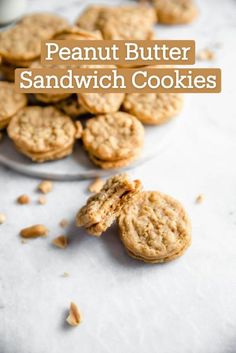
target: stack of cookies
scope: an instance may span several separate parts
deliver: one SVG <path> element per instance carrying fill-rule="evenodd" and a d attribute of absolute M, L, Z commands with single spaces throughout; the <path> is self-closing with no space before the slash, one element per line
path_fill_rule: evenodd
<path fill-rule="evenodd" d="M 105 183 L 100 192 L 89 198 L 85 206 L 80 209 L 76 217 L 76 225 L 79 227 L 85 227 L 89 234 L 99 236 L 110 227 L 117 218 L 121 239 L 129 255 L 139 260 L 150 263 L 160 263 L 170 261 L 180 257 L 191 244 L 191 223 L 184 209 L 180 203 L 171 197 L 156 191 L 147 192 L 142 190 L 141 182 L 139 180 L 131 181 L 126 174 L 113 176 Z"/>
<path fill-rule="evenodd" d="M 69 155 L 72 151 L 76 139 L 82 137 L 83 146 L 92 162 L 101 169 L 112 169 L 126 167 L 139 157 L 144 144 L 144 125 L 159 125 L 168 121 L 178 114 L 181 110 L 183 105 L 183 97 L 179 94 L 160 93 L 144 94 L 103 93 L 60 94 L 42 93 L 34 95 L 34 101 L 28 99 L 27 95 L 14 93 L 13 84 L 7 82 L 0 82 L 0 129 L 5 129 L 9 123 L 7 131 L 9 136 L 18 150 L 35 162 L 42 162 L 62 158 Z M 69 25 L 65 19 L 54 14 L 38 13 L 25 16 L 13 27 L 0 33 L 0 72 L 9 81 L 14 80 L 14 70 L 18 67 L 27 67 L 36 68 L 41 67 L 40 60 L 41 40 L 55 39 L 94 40 L 108 39 L 147 40 L 153 38 L 153 31 L 154 25 L 157 21 L 168 24 L 187 23 L 196 18 L 197 10 L 192 0 L 150 0 L 151 6 L 142 5 L 112 6 L 89 6 L 78 18 L 75 25 Z M 85 125 L 83 133 L 80 121 Z M 27 108 L 28 103 L 34 105 Z M 85 122 L 84 117 L 90 118 Z"/>

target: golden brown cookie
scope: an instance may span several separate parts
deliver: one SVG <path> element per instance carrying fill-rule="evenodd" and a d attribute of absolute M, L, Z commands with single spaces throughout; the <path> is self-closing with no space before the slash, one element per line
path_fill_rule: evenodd
<path fill-rule="evenodd" d="M 2 129 L 6 127 L 9 123 L 13 115 L 15 114 L 21 109 L 27 105 L 27 98 L 25 94 L 22 94 L 15 92 L 15 88 L 13 83 L 6 82 L 4 81 L 0 81 L 0 129 Z"/>
<path fill-rule="evenodd" d="M 127 6 L 113 7 L 107 8 L 102 10 L 99 16 L 98 23 L 98 27 L 101 31 L 104 39 L 111 40 L 127 40 L 131 39 L 144 40 L 153 39 L 154 36 L 152 28 L 156 21 L 156 15 L 154 9 L 150 7 L 141 5 L 135 6 Z"/>
<path fill-rule="evenodd" d="M 81 106 L 79 97 L 77 97 L 77 94 L 74 94 L 69 97 L 68 98 L 56 103 L 55 106 L 57 108 L 63 112 L 65 114 L 71 117 L 71 118 L 75 118 L 80 116 L 88 114 L 88 113 L 85 108 Z"/>
<path fill-rule="evenodd" d="M 116 219 L 125 203 L 137 192 L 142 188 L 140 180 L 131 181 L 126 174 L 120 174 L 122 175 L 117 175 L 108 179 L 102 188 L 101 191 L 94 195 L 89 198 L 85 206 L 81 208 L 76 217 L 76 225 L 79 227 L 85 227 L 89 233 L 96 236 L 100 236 L 114 221 Z"/>
<path fill-rule="evenodd" d="M 142 122 L 145 124 L 158 125 L 164 123 L 168 121 L 178 114 L 182 110 L 183 104 L 183 97 L 181 94 L 171 93 L 130 93 L 132 94 L 127 94 L 123 104 L 124 110 L 131 114 L 135 116 Z"/>
<path fill-rule="evenodd" d="M 153 263 L 158 263 L 170 261 L 182 255 L 191 243 L 191 223 L 186 213 L 181 204 L 170 196 L 155 191 L 153 192 L 140 192 L 135 195 L 125 204 L 120 213 L 118 221 L 121 239 L 125 247 L 130 255 L 142 261 Z"/>
<path fill-rule="evenodd" d="M 87 151 L 94 156 L 104 161 L 115 161 L 129 158 L 137 154 L 137 149 L 138 151 L 142 148 L 144 140 L 144 129 L 141 123 L 134 116 L 121 112 L 111 113 L 113 114 L 102 115 L 88 120 L 88 121 L 82 137 L 84 145 Z"/>
<path fill-rule="evenodd" d="M 67 116 L 52 106 L 46 107 L 31 106 L 23 109 L 11 119 L 11 121 L 8 127 L 8 134 L 15 144 L 18 150 L 33 160 L 39 162 L 43 162 L 49 160 L 61 158 L 71 153 L 74 145 L 75 140 L 81 136 L 82 130 L 81 124 L 77 125 Z"/>
<path fill-rule="evenodd" d="M 98 27 L 98 21 L 101 11 L 106 8 L 103 6 L 91 5 L 86 8 L 76 21 L 76 25 L 79 26 L 79 27 L 89 31 L 93 31 L 97 29 Z"/>
<path fill-rule="evenodd" d="M 192 0 L 153 0 L 153 3 L 157 13 L 158 20 L 160 23 L 172 25 L 179 24 L 186 24 L 191 22 L 196 18 L 198 14 L 198 10 L 195 4 Z"/>
<path fill-rule="evenodd" d="M 0 54 L 4 58 L 10 60 L 30 61 L 40 56 L 41 48 L 41 40 L 46 39 L 44 40 L 50 39 L 58 33 L 64 30 L 68 25 L 66 20 L 56 15 L 43 13 L 38 13 L 25 16 L 17 25 L 7 30 L 0 33 Z"/>
<path fill-rule="evenodd" d="M 79 97 L 80 101 L 81 104 L 84 109 L 93 114 L 103 114 L 117 112 L 119 109 L 125 97 L 125 94 L 121 93 L 80 93 Z"/>

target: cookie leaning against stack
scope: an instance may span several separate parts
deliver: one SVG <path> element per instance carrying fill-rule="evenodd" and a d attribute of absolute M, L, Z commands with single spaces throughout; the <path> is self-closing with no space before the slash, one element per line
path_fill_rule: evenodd
<path fill-rule="evenodd" d="M 88 120 L 86 127 L 83 132 L 82 138 L 85 148 L 88 152 L 91 159 L 94 163 L 104 169 L 117 168 L 125 166 L 138 157 L 144 142 L 144 129 L 141 123 L 134 116 L 121 112 L 116 112 L 116 113 L 98 116 Z"/>
<path fill-rule="evenodd" d="M 126 174 L 122 174 L 110 178 L 106 182 L 100 192 L 94 195 L 89 198 L 86 205 L 81 208 L 76 217 L 76 225 L 79 227 L 85 227 L 88 232 L 93 235 L 99 236 L 110 227 L 113 222 L 117 219 L 122 242 L 130 256 L 148 263 L 159 263 L 171 261 L 181 256 L 191 244 L 191 224 L 187 214 L 181 204 L 171 197 L 156 191 L 142 191 L 142 186 L 139 180 L 131 182 Z"/>
<path fill-rule="evenodd" d="M 45 107 L 31 106 L 23 109 L 11 119 L 11 121 L 8 127 L 8 135 L 13 141 L 17 149 L 22 153 L 36 162 L 41 162 L 63 158 L 71 153 L 76 139 L 81 137 L 82 127 L 79 122 L 75 123 L 71 120 L 72 119 L 53 107 Z"/>
<path fill-rule="evenodd" d="M 27 98 L 25 94 L 16 93 L 15 88 L 13 83 L 6 82 L 4 81 L 0 81 L 0 130 L 5 128 L 9 123 L 12 117 L 21 109 L 26 106 L 27 102 Z"/>

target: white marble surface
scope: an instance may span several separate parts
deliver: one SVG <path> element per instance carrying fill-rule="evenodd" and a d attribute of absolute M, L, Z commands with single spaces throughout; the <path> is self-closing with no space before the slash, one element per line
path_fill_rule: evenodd
<path fill-rule="evenodd" d="M 236 260 L 236 168 L 235 158 L 236 144 L 235 90 L 236 28 L 236 1 L 200 0 L 201 16 L 197 22 L 189 26 L 167 28 L 157 27 L 158 38 L 169 38 L 196 39 L 198 48 L 222 44 L 216 51 L 216 61 L 207 65 L 221 66 L 223 73 L 223 92 L 218 95 L 187 95 L 185 110 L 188 114 L 185 123 L 166 150 L 154 160 L 132 171 L 131 176 L 141 178 L 146 189 L 157 189 L 170 194 L 182 201 L 191 216 L 193 227 L 193 244 L 184 257 L 169 264 L 158 266 L 145 265 L 129 258 L 124 251 L 114 227 L 100 239 L 92 238 L 73 227 L 73 220 L 76 212 L 86 199 L 88 182 L 55 183 L 54 191 L 48 195 L 48 203 L 44 207 L 36 204 L 38 195 L 35 191 L 38 181 L 24 177 L 0 167 L 0 212 L 7 214 L 7 221 L 0 229 L 0 353 L 111 353 L 157 353 L 236 353 L 236 282 L 235 278 Z M 72 19 L 76 17 L 80 1 L 29 1 L 28 10 L 45 10 L 54 9 Z M 49 238 L 30 241 L 26 245 L 21 244 L 18 234 L 21 228 L 36 223 L 45 223 L 50 229 Z M 50 244 L 51 239 L 61 233 L 57 223 L 64 217 L 71 221 L 68 233 L 71 239 L 70 246 L 64 251 L 54 248 Z M 76 301 L 85 319 L 79 328 L 70 328 L 64 323 L 70 300 Z M 32 206 L 19 206 L 14 203 L 20 193 L 28 193 L 32 199 Z M 193 200 L 199 192 L 205 195 L 205 202 L 197 206 Z M 65 271 L 71 275 L 67 278 L 60 277 Z"/>

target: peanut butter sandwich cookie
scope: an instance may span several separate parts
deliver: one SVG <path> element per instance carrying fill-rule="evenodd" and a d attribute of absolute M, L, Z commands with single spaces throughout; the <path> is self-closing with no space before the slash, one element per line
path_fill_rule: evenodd
<path fill-rule="evenodd" d="M 143 145 L 144 139 L 144 129 L 141 123 L 134 116 L 121 112 L 117 112 L 112 114 L 102 115 L 88 120 L 85 130 L 83 132 L 82 138 L 85 148 L 88 152 L 93 162 L 103 168 L 103 164 L 107 164 L 105 169 L 126 165 L 138 156 Z"/>
<path fill-rule="evenodd" d="M 191 22 L 196 18 L 198 14 L 198 10 L 195 4 L 192 0 L 152 0 L 155 8 L 157 12 L 158 21 L 161 23 L 170 25 L 181 24 L 186 24 Z"/>
<path fill-rule="evenodd" d="M 180 203 L 171 197 L 156 191 L 151 192 L 140 192 L 132 196 L 126 204 L 122 208 L 118 220 L 121 239 L 130 256 L 148 263 L 160 263 L 170 261 L 182 255 L 191 243 L 191 223 L 185 211 Z"/>
<path fill-rule="evenodd" d="M 156 21 L 156 16 L 155 12 L 153 8 L 148 6 L 139 5 L 137 6 L 128 6 L 112 7 L 101 10 L 98 20 L 98 27 L 101 31 L 104 39 L 111 40 L 126 40 L 131 39 L 146 40 L 154 38 L 153 26 Z"/>
<path fill-rule="evenodd" d="M 179 94 L 171 93 L 130 93 L 132 94 L 127 94 L 123 104 L 124 110 L 131 114 L 135 116 L 142 122 L 145 124 L 159 125 L 168 121 L 178 114 L 182 110 L 183 104 L 183 95 Z"/>
<path fill-rule="evenodd" d="M 60 101 L 55 104 L 55 107 L 62 111 L 64 114 L 70 116 L 71 118 L 75 118 L 80 116 L 88 114 L 88 113 L 85 108 L 81 106 L 80 101 L 76 94 L 74 94 L 72 95 L 66 99 Z"/>
<path fill-rule="evenodd" d="M 126 174 L 120 174 L 122 175 L 117 175 L 108 179 L 102 188 L 101 191 L 94 195 L 89 198 L 85 206 L 81 208 L 76 217 L 76 225 L 79 227 L 85 227 L 90 234 L 95 236 L 99 236 L 110 227 L 119 214 L 122 208 L 132 196 L 136 193 L 141 190 L 141 183 L 139 180 L 131 181 Z"/>
<path fill-rule="evenodd" d="M 103 114 L 117 112 L 125 98 L 125 94 L 121 93 L 80 93 L 79 97 L 80 103 L 83 108 L 89 112 L 93 114 Z"/>
<path fill-rule="evenodd" d="M 17 149 L 22 153 L 36 162 L 41 162 L 59 159 L 64 157 L 72 153 L 73 147 L 76 139 L 81 137 L 82 131 L 82 125 L 78 122 L 74 123 L 71 118 L 65 115 L 60 111 L 53 107 L 45 107 L 31 106 L 23 109 L 11 119 L 11 121 L 8 127 L 8 135 L 13 141 Z"/>
<path fill-rule="evenodd" d="M 25 94 L 16 93 L 15 91 L 14 84 L 12 83 L 7 82 L 3 81 L 0 81 L 0 129 L 2 129 L 6 127 L 9 123 L 12 117 L 21 109 L 27 105 L 27 99 Z"/>

